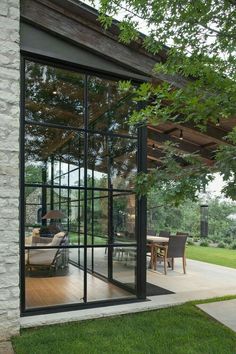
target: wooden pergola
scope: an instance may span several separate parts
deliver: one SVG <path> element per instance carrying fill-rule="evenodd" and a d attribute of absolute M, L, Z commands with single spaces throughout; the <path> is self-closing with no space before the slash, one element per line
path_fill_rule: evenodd
<path fill-rule="evenodd" d="M 107 61 L 119 75 L 143 81 L 150 81 L 154 80 L 158 82 L 165 81 L 171 82 L 176 87 L 180 87 L 184 85 L 186 80 L 180 77 L 157 74 L 153 74 L 153 67 L 158 62 L 165 61 L 166 53 L 164 50 L 157 55 L 153 55 L 144 50 L 142 46 L 142 35 L 138 43 L 133 43 L 126 46 L 118 42 L 119 31 L 115 20 L 107 32 L 103 29 L 97 20 L 97 11 L 79 1 L 67 0 L 24 0 L 22 5 L 21 18 L 22 22 L 26 24 L 30 24 L 74 46 L 81 50 L 85 50 L 96 56 L 102 60 Z M 236 124 L 236 117 L 232 117 L 231 119 L 219 121 L 217 125 L 209 123 L 203 132 L 192 123 L 188 122 L 181 124 L 176 124 L 169 122 L 155 126 L 148 126 L 148 140 L 147 144 L 148 166 L 151 169 L 161 165 L 163 143 L 170 141 L 178 144 L 178 149 L 185 152 L 194 153 L 198 153 L 206 164 L 210 166 L 214 163 L 214 157 L 216 148 L 222 144 L 231 144 L 223 138 L 228 134 Z M 103 64 L 102 70 L 104 73 L 112 71 Z M 24 43 L 22 48 L 27 52 L 28 48 L 24 48 Z"/>

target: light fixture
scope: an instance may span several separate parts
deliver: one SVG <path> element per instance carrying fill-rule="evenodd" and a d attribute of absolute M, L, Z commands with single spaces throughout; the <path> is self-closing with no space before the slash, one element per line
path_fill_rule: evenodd
<path fill-rule="evenodd" d="M 183 130 L 180 130 L 180 134 L 179 139 L 182 140 L 183 140 Z"/>
<path fill-rule="evenodd" d="M 156 149 L 155 144 L 152 144 L 152 150 L 154 151 Z"/>
<path fill-rule="evenodd" d="M 43 219 L 55 219 L 53 220 L 61 219 L 65 218 L 65 214 L 60 210 L 51 210 L 47 212 L 42 218 Z"/>
<path fill-rule="evenodd" d="M 54 90 L 53 93 L 53 95 L 56 95 L 57 93 L 58 92 Z"/>
<path fill-rule="evenodd" d="M 220 121 L 218 117 L 216 124 L 216 126 L 220 126 Z"/>

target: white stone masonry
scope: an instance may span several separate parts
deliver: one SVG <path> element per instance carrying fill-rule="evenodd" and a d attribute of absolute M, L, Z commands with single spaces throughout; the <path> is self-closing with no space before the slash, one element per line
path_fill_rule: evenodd
<path fill-rule="evenodd" d="M 6 339 L 19 332 L 19 324 L 20 320 L 19 307 L 19 142 L 20 100 L 20 88 L 19 84 L 20 72 L 20 53 L 19 34 L 20 0 L 0 0 L 0 341 Z"/>

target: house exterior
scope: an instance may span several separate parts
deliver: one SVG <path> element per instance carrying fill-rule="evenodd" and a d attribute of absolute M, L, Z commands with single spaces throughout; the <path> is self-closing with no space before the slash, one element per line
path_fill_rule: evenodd
<path fill-rule="evenodd" d="M 21 1 L 5 0 L 0 3 L 1 49 L 0 63 L 1 87 L 1 191 L 1 222 L 0 287 L 1 309 L 0 340 L 19 333 L 20 316 L 45 311 L 44 305 L 38 303 L 30 304 L 34 291 L 40 290 L 31 283 L 48 277 L 47 271 L 42 275 L 33 261 L 35 254 L 41 250 L 44 257 L 54 251 L 58 256 L 61 251 L 58 245 L 43 250 L 41 244 L 32 243 L 32 238 L 42 239 L 36 231 L 41 216 L 51 209 L 63 210 L 66 219 L 60 221 L 69 238 L 69 243 L 60 243 L 60 247 L 69 248 L 71 265 L 80 269 L 77 281 L 78 287 L 83 287 L 76 300 L 50 302 L 45 305 L 49 311 L 61 310 L 61 304 L 67 310 L 94 303 L 107 302 L 133 301 L 138 298 L 145 299 L 145 247 L 141 247 L 144 241 L 145 221 L 141 225 L 136 216 L 137 212 L 145 219 L 145 201 L 136 199 L 128 180 L 140 170 L 145 168 L 145 131 L 138 130 L 132 135 L 123 123 L 111 118 L 108 128 L 104 117 L 97 123 L 98 113 L 109 116 L 109 105 L 118 105 L 114 113 L 126 119 L 130 107 L 118 103 L 127 100 L 118 93 L 118 79 L 130 79 L 137 83 L 150 78 L 139 69 L 133 69 L 133 63 L 126 64 L 121 51 L 125 49 L 130 61 L 136 52 L 119 44 L 112 34 L 106 35 L 96 22 L 96 13 L 87 7 L 74 1 Z M 112 283 L 114 293 L 122 287 L 121 300 L 119 295 L 96 297 L 93 289 L 89 288 L 88 277 L 95 273 Z M 132 273 L 132 280 L 122 280 L 118 272 L 114 277 L 115 267 L 124 261 L 124 255 Z M 53 96 L 47 101 L 48 92 L 52 89 L 51 94 L 60 89 L 64 101 L 59 104 L 54 102 Z M 88 104 L 93 105 L 90 109 L 94 122 L 88 122 Z M 72 283 L 76 283 L 70 270 L 66 272 Z M 99 256 L 105 257 L 104 268 L 99 263 Z M 99 97 L 103 99 L 104 108 L 97 103 Z M 128 154 L 134 160 L 129 167 Z M 56 32 L 52 31 L 50 25 L 57 27 Z M 42 113 L 46 120 L 36 117 Z M 107 157 L 113 151 L 113 160 Z M 45 26 L 39 22 L 45 18 Z M 44 218 L 42 228 L 48 222 Z M 32 273 L 28 274 L 27 263 Z M 114 153 L 115 145 L 119 151 Z M 62 87 L 56 87 L 59 81 Z M 139 60 L 135 59 L 138 66 Z"/>
<path fill-rule="evenodd" d="M 171 126 L 131 128 L 128 124 L 128 119 L 134 106 L 131 95 L 119 91 L 119 81 L 128 79 L 135 85 L 147 81 L 170 81 L 176 86 L 182 86 L 182 78 L 153 75 L 152 69 L 155 63 L 165 59 L 165 52 L 154 56 L 144 51 L 141 44 L 121 45 L 118 40 L 118 30 L 115 22 L 107 32 L 98 24 L 96 11 L 75 0 L 1 0 L 0 5 L 0 127 L 0 191 L 1 219 L 0 258 L 0 340 L 8 338 L 19 333 L 21 316 L 61 311 L 146 300 L 146 200 L 135 195 L 133 181 L 137 173 L 160 165 L 160 153 L 151 147 L 169 140 L 180 143 L 180 149 L 191 152 L 198 151 L 201 145 L 202 160 L 210 164 L 215 144 L 222 143 L 225 132 L 218 127 L 208 127 L 206 133 L 199 133 L 189 124 L 183 127 L 186 141 L 178 141 L 178 129 Z M 59 212 L 62 219 L 41 219 L 49 211 Z M 49 231 L 60 226 L 60 235 Z M 41 233 L 47 229 L 47 237 Z"/>

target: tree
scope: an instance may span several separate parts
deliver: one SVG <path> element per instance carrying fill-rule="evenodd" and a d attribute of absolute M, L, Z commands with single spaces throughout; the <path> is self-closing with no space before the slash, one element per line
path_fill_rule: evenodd
<path fill-rule="evenodd" d="M 126 82 L 121 84 L 121 90 L 132 90 L 135 101 L 145 101 L 145 107 L 140 111 L 134 111 L 130 120 L 130 124 L 141 123 L 148 123 L 153 125 L 168 121 L 180 123 L 190 121 L 203 130 L 209 122 L 217 124 L 234 115 L 236 111 L 236 58 L 235 54 L 236 42 L 236 2 L 232 0 L 197 0 L 193 1 L 165 0 L 152 1 L 146 0 L 99 0 L 99 20 L 106 29 L 112 24 L 112 18 L 123 12 L 123 18 L 119 24 L 119 40 L 126 45 L 133 41 L 140 41 L 140 30 L 145 29 L 147 35 L 142 40 L 142 45 L 152 54 L 161 54 L 162 61 L 157 63 L 153 69 L 154 76 L 164 75 L 165 80 L 154 84 L 144 83 L 136 89 Z M 168 199 L 178 203 L 191 195 L 195 197 L 199 189 L 209 182 L 209 173 L 219 171 L 226 182 L 224 189 L 225 194 L 235 200 L 236 196 L 236 147 L 232 145 L 221 146 L 215 154 L 215 166 L 211 168 L 204 166 L 196 155 L 182 154 L 181 158 L 188 161 L 187 174 L 181 173 L 181 164 L 176 161 L 176 148 L 169 145 L 166 156 L 163 160 L 163 168 L 148 175 L 141 174 L 137 182 L 137 189 L 139 193 L 146 193 L 154 184 L 159 183 L 159 187 L 169 191 Z M 236 144 L 236 127 L 226 138 Z M 173 82 L 173 77 L 181 77 L 181 84 L 176 86 Z M 171 169 L 171 182 L 166 180 L 165 171 L 169 173 Z"/>

